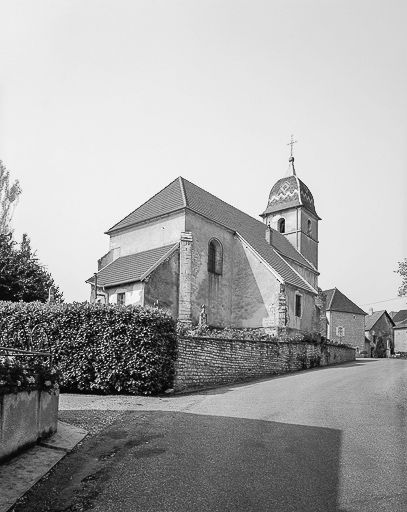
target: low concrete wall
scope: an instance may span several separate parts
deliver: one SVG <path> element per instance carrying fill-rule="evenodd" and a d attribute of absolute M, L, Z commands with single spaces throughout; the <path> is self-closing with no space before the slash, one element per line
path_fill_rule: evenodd
<path fill-rule="evenodd" d="M 302 342 L 289 342 L 238 340 L 190 337 L 179 337 L 178 342 L 178 356 L 175 366 L 174 390 L 179 392 L 220 385 L 291 372 L 314 367 L 330 365 L 355 360 L 355 349 L 342 345 L 338 345 Z"/>
<path fill-rule="evenodd" d="M 59 397 L 58 393 L 53 394 L 43 391 L 22 392 L 2 395 L 0 397 L 0 461 L 11 456 L 24 448 L 36 443 L 39 439 L 56 432 L 57 428 L 58 403 Z"/>

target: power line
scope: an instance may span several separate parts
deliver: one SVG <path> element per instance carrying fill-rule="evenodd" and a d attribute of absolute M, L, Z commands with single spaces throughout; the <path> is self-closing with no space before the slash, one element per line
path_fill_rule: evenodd
<path fill-rule="evenodd" d="M 402 299 L 404 298 L 399 296 L 397 297 L 380 301 L 375 302 L 371 302 L 359 305 L 362 306 L 378 304 L 386 302 L 389 302 L 398 299 Z M 406 298 L 407 300 L 407 297 Z"/>

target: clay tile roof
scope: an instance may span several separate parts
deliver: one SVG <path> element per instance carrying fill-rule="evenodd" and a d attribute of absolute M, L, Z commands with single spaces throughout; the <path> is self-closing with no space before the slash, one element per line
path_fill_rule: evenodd
<path fill-rule="evenodd" d="M 360 308 L 341 292 L 336 288 L 332 289 L 326 290 L 323 292 L 327 297 L 327 305 L 326 309 L 331 311 L 335 311 L 351 313 L 361 315 L 368 315 Z"/>
<path fill-rule="evenodd" d="M 315 267 L 294 248 L 284 235 L 274 230 L 272 234 L 272 245 L 268 244 L 265 239 L 266 227 L 264 223 L 239 210 L 194 184 L 183 178 L 179 177 L 145 203 L 107 231 L 108 234 L 138 223 L 180 210 L 184 208 L 199 214 L 241 235 L 252 247 L 287 283 L 314 293 L 317 292 L 288 264 L 291 259 L 316 273 Z"/>
<path fill-rule="evenodd" d="M 301 205 L 309 211 L 319 218 L 316 212 L 312 194 L 309 189 L 296 175 L 286 177 L 282 178 L 275 183 L 270 192 L 267 207 L 262 216 L 266 215 L 270 213 Z"/>
<path fill-rule="evenodd" d="M 385 313 L 384 309 L 383 311 L 378 311 L 374 312 L 370 315 L 365 316 L 365 330 L 371 330 L 383 314 L 385 314 Z"/>
<path fill-rule="evenodd" d="M 403 321 L 407 319 L 407 310 L 401 310 L 397 312 L 396 312 L 394 316 L 393 317 L 393 321 L 396 323 Z"/>
<path fill-rule="evenodd" d="M 139 281 L 148 275 L 151 270 L 163 259 L 173 251 L 179 245 L 177 243 L 134 254 L 129 255 L 118 258 L 98 272 L 98 285 L 103 286 L 112 286 L 126 283 Z M 90 277 L 86 282 L 94 284 L 94 277 Z"/>
<path fill-rule="evenodd" d="M 394 328 L 401 329 L 407 328 L 407 319 L 404 320 L 396 323 Z"/>

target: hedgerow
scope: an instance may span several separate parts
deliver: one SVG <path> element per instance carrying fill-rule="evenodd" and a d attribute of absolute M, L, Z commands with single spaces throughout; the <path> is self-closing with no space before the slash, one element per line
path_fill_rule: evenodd
<path fill-rule="evenodd" d="M 139 306 L 124 306 L 81 303 L 46 305 L 39 303 L 22 303 L 0 302 L 0 332 L 2 340 L 0 344 L 22 348 L 27 348 L 33 338 L 32 348 L 39 348 L 38 343 L 44 341 L 49 347 L 52 353 L 54 365 L 59 369 L 61 375 L 60 386 L 63 391 L 78 392 L 122 393 L 135 394 L 157 394 L 172 386 L 176 348 L 176 325 L 171 317 L 157 308 L 143 308 Z"/>

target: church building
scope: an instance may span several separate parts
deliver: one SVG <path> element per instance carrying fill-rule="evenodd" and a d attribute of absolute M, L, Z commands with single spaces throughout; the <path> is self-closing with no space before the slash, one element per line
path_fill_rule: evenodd
<path fill-rule="evenodd" d="M 278 180 L 272 188 L 261 220 L 257 220 L 180 176 L 107 231 L 110 238 L 109 252 L 98 261 L 98 273 L 87 281 L 91 286 L 91 299 L 109 303 L 157 306 L 168 311 L 173 317 L 188 324 L 197 324 L 202 306 L 205 305 L 208 325 L 216 327 L 249 328 L 266 328 L 271 333 L 320 332 L 321 302 L 318 292 L 318 217 L 310 189 L 297 177 L 292 156 L 290 156 L 288 176 Z"/>

